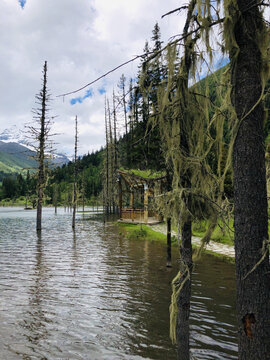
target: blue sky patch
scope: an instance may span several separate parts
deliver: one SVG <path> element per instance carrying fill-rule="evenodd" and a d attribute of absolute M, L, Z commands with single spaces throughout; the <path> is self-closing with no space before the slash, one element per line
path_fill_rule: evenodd
<path fill-rule="evenodd" d="M 99 94 L 102 95 L 106 93 L 106 91 L 105 87 L 102 87 L 98 89 Z"/>
<path fill-rule="evenodd" d="M 92 89 L 88 89 L 90 90 L 87 90 L 85 95 L 82 97 L 73 98 L 70 100 L 70 104 L 73 105 L 75 105 L 77 103 L 81 103 L 86 99 L 93 96 L 93 92 Z"/>
<path fill-rule="evenodd" d="M 26 3 L 26 0 L 18 0 L 20 5 L 23 10 Z"/>
<path fill-rule="evenodd" d="M 226 57 L 222 58 L 219 62 L 218 60 L 217 67 L 218 68 L 220 68 L 228 64 L 230 61 L 228 57 Z"/>
<path fill-rule="evenodd" d="M 213 63 L 212 72 L 214 72 L 218 70 L 228 64 L 230 61 L 228 57 L 224 57 L 222 56 Z M 197 79 L 197 81 L 199 81 L 205 78 L 206 76 L 211 75 L 211 72 L 209 72 L 209 68 L 205 66 L 204 66 L 202 70 Z"/>

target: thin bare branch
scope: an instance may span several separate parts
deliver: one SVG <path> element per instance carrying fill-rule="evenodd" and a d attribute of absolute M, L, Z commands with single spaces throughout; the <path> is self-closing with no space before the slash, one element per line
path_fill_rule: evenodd
<path fill-rule="evenodd" d="M 63 97 L 74 94 L 92 85 L 97 82 L 111 73 L 128 64 L 140 58 L 144 60 L 146 55 L 152 55 L 146 59 L 145 62 L 148 62 L 152 60 L 158 56 L 164 51 L 168 49 L 171 45 L 174 45 L 180 42 L 188 37 L 193 34 L 198 32 L 202 27 L 200 24 L 197 28 L 189 32 L 187 32 L 185 28 L 183 34 L 180 38 L 168 43 L 168 44 L 158 51 L 153 51 L 139 55 L 138 55 L 131 59 L 121 64 L 105 73 L 94 80 L 83 86 L 73 91 L 72 91 L 55 96 L 58 97 Z M 224 21 L 224 17 L 209 24 L 209 27 L 212 27 L 221 23 Z"/>
<path fill-rule="evenodd" d="M 179 13 L 183 10 L 189 9 L 188 8 L 187 4 L 186 6 L 185 4 L 184 6 L 180 7 L 169 12 L 161 16 L 161 18 L 163 18 L 176 12 L 180 12 Z"/>
<path fill-rule="evenodd" d="M 111 70 L 110 70 L 96 79 L 92 81 L 78 89 L 77 90 L 62 94 L 55 96 L 58 97 L 62 97 L 76 93 L 86 88 L 95 83 L 101 79 L 105 77 L 109 74 L 126 65 L 140 58 L 142 58 L 146 55 L 144 54 L 140 55 L 138 55 L 131 59 L 119 65 Z"/>

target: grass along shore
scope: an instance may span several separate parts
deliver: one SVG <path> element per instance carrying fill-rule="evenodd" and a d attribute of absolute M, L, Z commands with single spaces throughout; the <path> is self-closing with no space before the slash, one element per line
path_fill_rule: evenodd
<path fill-rule="evenodd" d="M 121 223 L 116 223 L 119 231 L 119 233 L 132 240 L 145 240 L 153 242 L 154 241 L 161 243 L 165 245 L 167 241 L 166 232 L 166 224 L 164 223 L 159 224 L 155 225 L 140 225 Z M 227 235 L 223 235 L 220 228 L 216 232 L 212 238 L 217 239 L 220 241 L 211 240 L 204 250 L 205 253 L 213 255 L 218 257 L 224 260 L 229 262 L 234 263 L 234 252 L 233 241 L 231 237 Z M 203 233 L 201 226 L 198 231 L 198 224 L 196 228 L 197 229 L 193 230 L 192 245 L 194 250 L 199 248 L 201 244 L 201 239 L 206 231 L 207 227 Z M 178 245 L 176 230 L 172 230 L 172 247 L 177 247 Z"/>

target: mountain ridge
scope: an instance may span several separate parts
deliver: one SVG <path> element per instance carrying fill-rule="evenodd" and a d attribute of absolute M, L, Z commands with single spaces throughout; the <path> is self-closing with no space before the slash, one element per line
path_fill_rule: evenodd
<path fill-rule="evenodd" d="M 34 171 L 37 167 L 37 163 L 35 159 L 35 153 L 32 147 L 28 145 L 27 146 L 27 142 L 22 133 L 16 125 L 4 130 L 0 135 L 0 181 L 5 177 L 14 174 L 22 173 L 28 170 Z M 60 166 L 69 162 L 70 160 L 66 155 L 56 153 L 52 158 L 51 162 L 53 166 Z"/>

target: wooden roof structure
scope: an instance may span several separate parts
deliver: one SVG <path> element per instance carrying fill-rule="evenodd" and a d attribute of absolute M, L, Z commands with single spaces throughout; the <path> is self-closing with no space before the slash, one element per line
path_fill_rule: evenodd
<path fill-rule="evenodd" d="M 166 184 L 166 176 L 154 176 L 154 174 L 147 177 L 145 177 L 135 174 L 131 171 L 118 170 L 119 198 L 119 203 L 120 221 L 126 222 L 151 224 L 159 222 L 160 216 L 156 213 L 149 211 L 149 196 L 154 197 L 155 193 L 154 187 L 158 183 L 162 184 L 162 183 Z M 144 200 L 143 208 L 134 208 L 134 192 L 138 191 L 143 192 Z M 123 203 L 122 199 L 123 193 L 124 192 L 128 192 L 130 195 L 129 207 L 123 207 Z M 122 184 L 123 180 L 129 190 L 123 191 Z"/>

